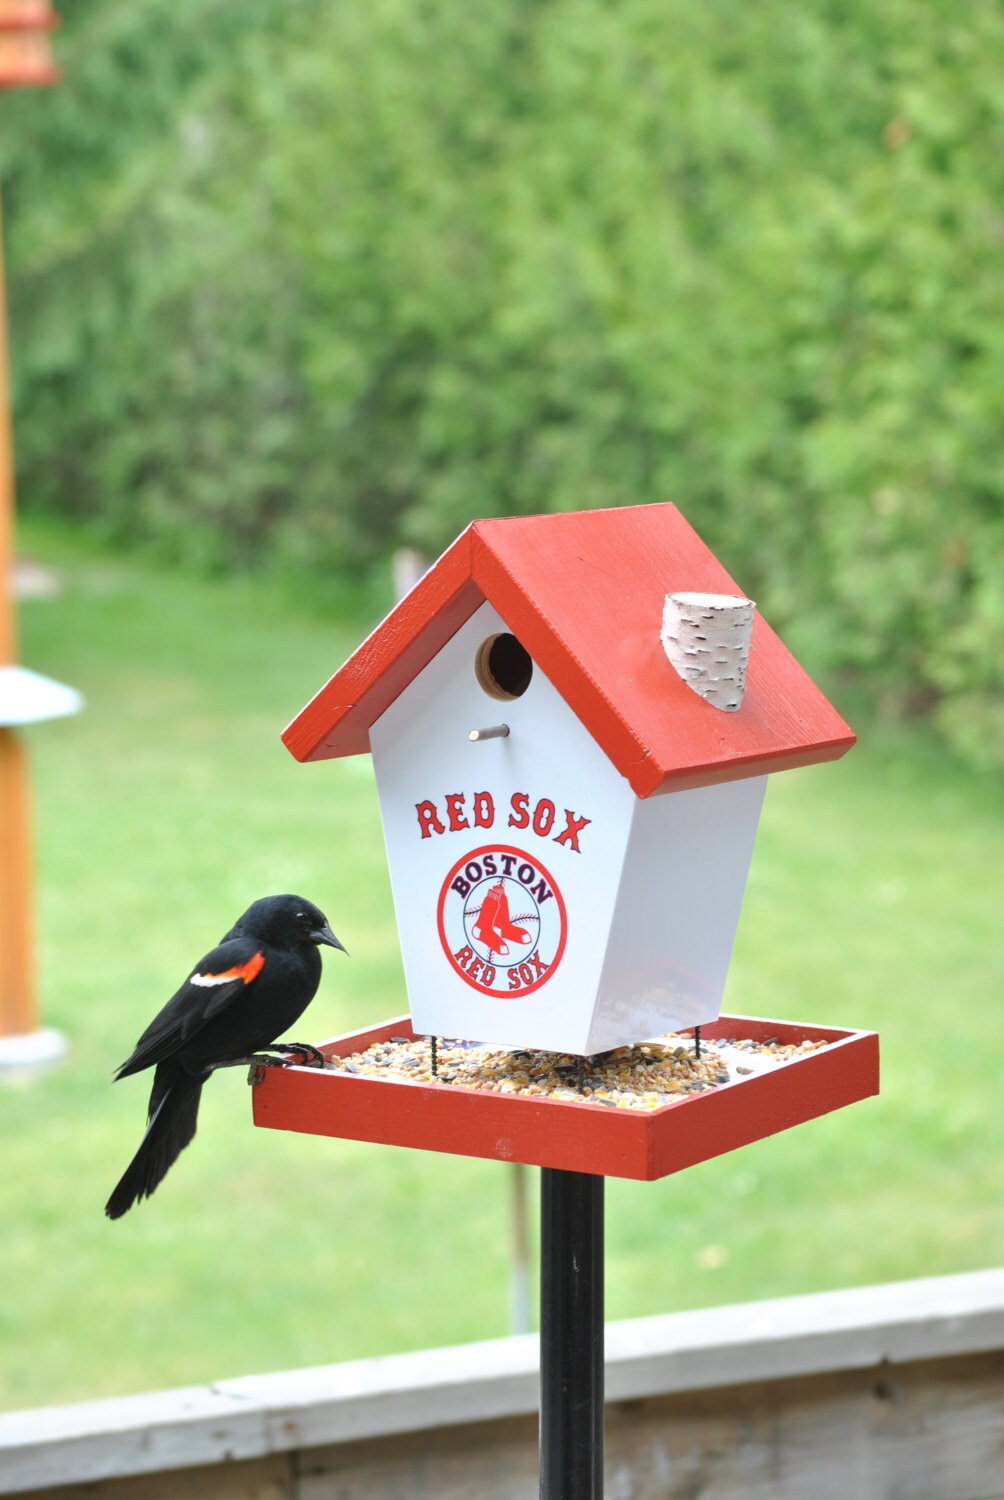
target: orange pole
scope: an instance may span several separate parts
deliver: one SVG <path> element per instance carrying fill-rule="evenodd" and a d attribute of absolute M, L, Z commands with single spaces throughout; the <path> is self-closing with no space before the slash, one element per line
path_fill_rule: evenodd
<path fill-rule="evenodd" d="M 8 729 L 0 729 L 0 813 L 3 829 L 3 851 L 0 860 L 0 1036 L 27 1034 L 37 1030 L 34 984 L 30 877 L 31 849 L 28 788 L 27 757 L 15 733 Z"/>
<path fill-rule="evenodd" d="M 13 603 L 10 593 L 10 576 L 13 553 L 14 505 L 14 477 L 13 434 L 10 407 L 7 356 L 7 332 L 5 279 L 3 249 L 3 211 L 0 197 L 0 666 L 15 663 L 17 655 Z"/>
<path fill-rule="evenodd" d="M 23 749 L 12 729 L 0 728 L 0 1037 L 30 1033 L 37 1028 L 34 987 L 31 898 L 31 848 L 27 764 Z M 9 399 L 2 207 L 0 203 L 0 667 L 16 663 L 16 628 L 10 582 L 13 555 L 14 491 L 13 439 Z"/>

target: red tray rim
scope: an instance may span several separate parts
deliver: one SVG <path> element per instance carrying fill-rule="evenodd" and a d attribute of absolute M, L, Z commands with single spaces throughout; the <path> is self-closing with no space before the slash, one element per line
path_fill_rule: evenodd
<path fill-rule="evenodd" d="M 707 1042 L 729 1038 L 779 1041 L 820 1040 L 828 1044 L 724 1085 L 676 1098 L 654 1110 L 601 1107 L 595 1102 L 513 1094 L 298 1066 L 268 1069 L 252 1093 L 254 1122 L 261 1127 L 641 1180 L 655 1180 L 878 1093 L 879 1055 L 877 1033 L 747 1016 L 727 1015 L 700 1029 Z M 327 1055 L 345 1055 L 392 1035 L 419 1037 L 406 1014 L 329 1040 L 320 1047 Z"/>

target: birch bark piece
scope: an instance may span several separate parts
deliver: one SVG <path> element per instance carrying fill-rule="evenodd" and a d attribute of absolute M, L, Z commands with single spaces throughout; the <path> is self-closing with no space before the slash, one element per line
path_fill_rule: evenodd
<path fill-rule="evenodd" d="M 709 704 L 723 711 L 735 712 L 742 706 L 755 606 L 754 602 L 741 596 L 678 592 L 666 596 L 661 635 L 661 639 L 669 661 L 685 683 Z"/>

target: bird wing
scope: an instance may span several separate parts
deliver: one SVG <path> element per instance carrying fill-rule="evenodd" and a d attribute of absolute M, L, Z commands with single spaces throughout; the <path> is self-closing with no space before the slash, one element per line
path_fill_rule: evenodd
<path fill-rule="evenodd" d="M 115 1073 L 116 1079 L 133 1074 L 172 1056 L 210 1021 L 235 1001 L 255 980 L 265 965 L 264 949 L 247 936 L 227 938 L 202 959 L 185 982 L 144 1031 L 131 1055 Z"/>

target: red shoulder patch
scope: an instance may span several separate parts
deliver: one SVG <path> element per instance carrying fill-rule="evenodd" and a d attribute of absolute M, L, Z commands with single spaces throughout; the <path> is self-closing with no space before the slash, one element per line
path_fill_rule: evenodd
<path fill-rule="evenodd" d="M 266 963 L 263 951 L 258 951 L 243 964 L 234 965 L 222 972 L 201 974 L 197 972 L 192 975 L 190 982 L 198 986 L 209 987 L 231 982 L 239 979 L 246 985 L 252 983 Z"/>

